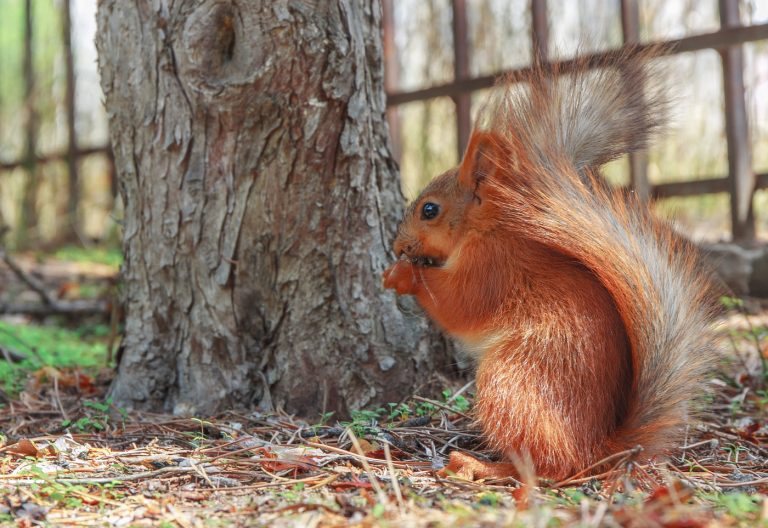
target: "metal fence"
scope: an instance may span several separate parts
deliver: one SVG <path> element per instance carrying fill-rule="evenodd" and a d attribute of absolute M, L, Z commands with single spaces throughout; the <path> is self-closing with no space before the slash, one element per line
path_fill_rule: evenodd
<path fill-rule="evenodd" d="M 630 155 L 630 186 L 642 196 L 660 198 L 726 192 L 730 194 L 732 235 L 735 240 L 749 242 L 755 239 L 753 196 L 757 189 L 768 188 L 768 173 L 757 174 L 752 170 L 744 92 L 742 43 L 768 39 L 768 24 L 745 26 L 740 25 L 738 0 L 719 0 L 721 29 L 715 32 L 666 41 L 643 44 L 639 42 L 639 12 L 637 0 L 615 0 L 620 2 L 624 46 L 642 48 L 657 44 L 665 44 L 665 54 L 677 54 L 709 49 L 717 50 L 721 56 L 725 103 L 725 116 L 729 171 L 728 176 L 653 185 L 648 181 L 644 154 Z M 452 0 L 454 49 L 454 81 L 413 91 L 397 91 L 394 65 L 395 53 L 393 37 L 392 0 L 383 0 L 385 68 L 389 107 L 450 95 L 456 106 L 456 122 L 459 158 L 465 147 L 471 131 L 470 96 L 473 91 L 491 87 L 500 75 L 523 74 L 526 69 L 499 72 L 493 75 L 473 77 L 469 75 L 470 58 L 468 41 L 466 0 Z M 99 154 L 112 156 L 108 145 L 84 149 L 78 146 L 74 125 L 76 86 L 71 48 L 70 0 L 63 0 L 63 21 L 62 44 L 65 51 L 67 127 L 69 133 L 67 146 L 63 151 L 42 155 L 36 154 L 33 124 L 30 120 L 25 154 L 18 160 L 0 163 L 0 172 L 23 167 L 32 172 L 38 165 L 65 160 L 70 184 L 69 213 L 74 220 L 78 198 L 78 161 L 83 157 Z M 532 26 L 531 35 L 535 60 L 547 63 L 548 51 L 548 25 L 546 0 L 530 0 Z M 24 75 L 29 77 L 27 85 L 32 87 L 31 52 L 25 45 Z M 590 55 L 596 59 L 617 51 L 610 50 Z M 566 68 L 577 59 L 559 62 L 561 68 Z M 396 127 L 393 131 L 395 144 L 398 140 Z"/>
<path fill-rule="evenodd" d="M 756 174 L 752 169 L 744 88 L 742 43 L 768 39 L 768 24 L 744 26 L 740 23 L 738 0 L 719 0 L 720 31 L 671 40 L 640 44 L 638 0 L 615 0 L 620 2 L 623 48 L 641 49 L 662 44 L 664 54 L 671 55 L 710 49 L 716 50 L 721 55 L 725 105 L 725 121 L 729 171 L 727 176 L 652 185 L 648 181 L 645 155 L 641 153 L 630 155 L 630 186 L 641 196 L 659 198 L 726 192 L 730 194 L 732 239 L 743 242 L 752 242 L 755 238 L 755 223 L 753 205 L 754 192 L 758 189 L 768 188 L 768 173 Z M 383 0 L 385 71 L 389 109 L 405 103 L 450 96 L 455 104 L 459 159 L 465 148 L 471 131 L 470 96 L 474 91 L 492 87 L 500 76 L 514 77 L 525 73 L 528 68 L 498 72 L 492 75 L 469 77 L 470 58 L 468 41 L 466 0 L 451 0 L 453 17 L 454 65 L 454 81 L 411 91 L 397 91 L 393 33 L 393 0 Z M 549 37 L 546 0 L 530 0 L 533 59 L 548 65 L 548 45 Z M 561 70 L 585 58 L 581 57 L 557 62 Z M 616 53 L 618 49 L 588 55 L 597 59 Z M 394 126 L 393 141 L 398 142 L 398 131 Z"/>
<path fill-rule="evenodd" d="M 80 188 L 79 166 L 82 159 L 96 155 L 108 157 L 110 165 L 109 171 L 113 196 L 116 191 L 114 173 L 114 165 L 109 145 L 100 145 L 93 147 L 82 147 L 78 140 L 76 125 L 77 80 L 73 50 L 72 0 L 62 0 L 57 7 L 60 11 L 61 33 L 57 36 L 61 45 L 64 70 L 64 92 L 63 96 L 64 118 L 67 135 L 66 143 L 61 150 L 39 153 L 38 148 L 40 142 L 39 131 L 39 117 L 36 105 L 36 90 L 37 80 L 34 65 L 35 59 L 33 41 L 33 34 L 36 30 L 34 17 L 34 0 L 23 0 L 23 18 L 21 72 L 24 100 L 22 110 L 26 116 L 23 134 L 24 140 L 23 151 L 18 159 L 7 161 L 0 160 L 0 173 L 13 171 L 20 168 L 24 169 L 30 181 L 35 181 L 39 169 L 42 165 L 64 162 L 68 181 L 67 214 L 69 231 L 77 230 L 77 213 L 81 197 Z M 30 213 L 23 209 L 36 208 L 33 200 L 22 205 L 23 217 Z M 21 229 L 27 228 L 22 222 Z M 62 233 L 65 237 L 70 233 Z"/>

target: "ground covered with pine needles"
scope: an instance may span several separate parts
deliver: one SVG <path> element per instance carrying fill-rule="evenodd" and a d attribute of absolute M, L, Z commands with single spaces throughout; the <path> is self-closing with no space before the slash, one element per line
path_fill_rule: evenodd
<path fill-rule="evenodd" d="M 308 421 L 284 414 L 247 411 L 192 418 L 126 412 L 105 397 L 111 371 L 96 366 L 70 364 L 47 347 L 63 346 L 70 339 L 113 341 L 108 324 L 97 325 L 96 338 L 87 332 L 58 334 L 53 345 L 42 346 L 20 364 L 29 366 L 15 386 L 7 378 L 0 396 L 0 526 L 303 526 L 316 527 L 347 526 L 637 526 L 695 527 L 704 526 L 768 526 L 768 437 L 765 357 L 768 352 L 768 315 L 755 303 L 749 316 L 739 301 L 725 300 L 730 310 L 720 329 L 724 353 L 719 370 L 712 376 L 702 421 L 691 424 L 686 441 L 667 459 L 639 465 L 632 450 L 610 458 L 610 471 L 580 473 L 562 482 L 541 481 L 523 468 L 524 480 L 472 482 L 435 475 L 452 450 L 461 449 L 480 457 L 489 456 L 471 419 L 473 384 L 448 388 L 436 399 L 414 395 L 411 399 L 356 413 L 346 422 L 327 415 Z M 4 362 L 12 363 L 8 351 L 34 349 L 35 326 L 17 318 L 0 323 L 0 347 L 7 355 L 0 359 L 0 382 Z"/>

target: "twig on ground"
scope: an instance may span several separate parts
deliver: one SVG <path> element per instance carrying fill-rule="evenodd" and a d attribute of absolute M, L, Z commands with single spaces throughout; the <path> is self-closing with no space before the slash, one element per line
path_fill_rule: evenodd
<path fill-rule="evenodd" d="M 386 464 L 386 461 L 358 454 L 336 447 L 325 444 L 310 442 L 305 442 L 306 445 L 348 456 L 354 459 L 362 462 L 361 458 L 365 458 L 366 462 L 376 464 Z M 431 463 L 417 461 L 409 462 L 391 461 L 395 466 L 402 469 L 417 467 L 427 468 L 431 467 Z"/>
<path fill-rule="evenodd" d="M 619 460 L 613 467 L 615 468 L 625 462 L 625 460 L 637 456 L 642 450 L 642 446 L 636 446 L 636 447 L 610 455 L 587 467 L 568 478 L 552 485 L 553 488 L 561 487 L 586 474 L 593 469 L 600 467 L 614 460 Z"/>
<path fill-rule="evenodd" d="M 39 304 L 27 303 L 11 304 L 13 303 L 0 304 L 0 313 L 11 315 L 28 315 L 37 316 L 60 315 L 68 316 L 101 315 L 107 313 L 108 305 L 107 301 L 93 301 L 75 300 L 73 301 L 56 301 L 51 304 Z"/>
<path fill-rule="evenodd" d="M 17 485 L 22 485 L 43 484 L 49 482 L 54 482 L 62 484 L 105 484 L 121 482 L 127 482 L 155 478 L 159 476 L 170 474 L 191 474 L 196 473 L 196 469 L 192 467 L 165 467 L 153 471 L 110 477 L 84 478 L 71 478 L 31 479 L 24 475 L 0 475 L 0 481 L 5 481 Z"/>
<path fill-rule="evenodd" d="M 45 305 L 53 306 L 56 302 L 56 301 L 47 291 L 44 285 L 34 277 L 23 270 L 10 255 L 8 255 L 4 249 L 0 247 L 0 257 L 17 277 L 39 295 Z"/>
<path fill-rule="evenodd" d="M 448 398 L 446 403 L 449 404 L 456 400 L 460 396 L 468 389 L 475 384 L 475 380 L 472 379 Z"/>
<path fill-rule="evenodd" d="M 379 501 L 382 505 L 386 505 L 387 501 L 387 497 L 382 488 L 376 476 L 367 460 L 368 457 L 366 457 L 362 449 L 356 436 L 353 431 L 349 430 L 348 433 L 350 439 L 355 449 L 360 456 L 360 461 L 368 476 L 368 479 L 376 493 Z"/>
<path fill-rule="evenodd" d="M 388 443 L 384 443 L 383 445 L 388 471 L 389 471 L 393 489 L 399 507 L 402 513 L 404 509 L 404 505 L 402 493 L 400 487 L 395 468 L 394 468 Z"/>
<path fill-rule="evenodd" d="M 467 414 L 460 411 L 438 401 L 416 395 L 414 395 L 412 399 L 423 402 L 431 404 L 453 414 L 457 414 L 471 421 L 472 421 L 472 417 Z"/>
<path fill-rule="evenodd" d="M 58 377 L 56 374 L 53 378 L 53 389 L 54 387 L 53 395 L 54 399 L 61 414 L 66 421 L 70 420 L 69 416 L 62 404 L 59 392 L 59 388 Z"/>
<path fill-rule="evenodd" d="M 0 345 L 0 352 L 5 360 L 10 364 L 18 363 L 23 361 L 27 359 L 27 357 L 19 352 L 9 348 L 5 346 Z"/>

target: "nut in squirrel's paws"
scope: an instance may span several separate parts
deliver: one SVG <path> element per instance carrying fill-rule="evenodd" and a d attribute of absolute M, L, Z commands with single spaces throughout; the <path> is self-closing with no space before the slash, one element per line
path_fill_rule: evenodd
<path fill-rule="evenodd" d="M 509 463 L 489 462 L 479 460 L 467 454 L 456 451 L 450 452 L 449 462 L 445 467 L 437 472 L 437 475 L 444 478 L 452 475 L 467 480 L 476 480 L 492 478 L 497 479 L 510 477 L 517 478 L 518 473 L 513 464 Z"/>

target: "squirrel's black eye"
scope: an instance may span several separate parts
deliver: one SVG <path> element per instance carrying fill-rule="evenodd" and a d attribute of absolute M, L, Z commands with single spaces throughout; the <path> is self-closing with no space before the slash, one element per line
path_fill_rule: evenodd
<path fill-rule="evenodd" d="M 430 202 L 425 202 L 422 207 L 421 218 L 424 220 L 429 220 L 435 218 L 439 213 L 439 207 L 437 204 Z"/>

